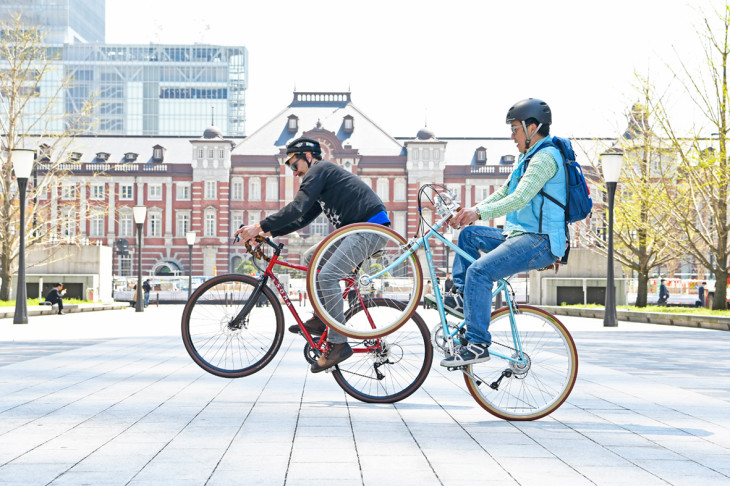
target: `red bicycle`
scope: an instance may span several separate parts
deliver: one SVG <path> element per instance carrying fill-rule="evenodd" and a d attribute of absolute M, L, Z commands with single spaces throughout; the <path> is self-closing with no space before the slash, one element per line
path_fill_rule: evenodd
<path fill-rule="evenodd" d="M 277 265 L 306 272 L 308 267 L 279 260 L 284 244 L 276 244 L 269 238 L 257 237 L 255 246 L 246 244 L 254 262 L 266 262 L 257 266 L 261 271 L 259 277 L 237 274 L 222 275 L 208 280 L 194 292 L 185 307 L 182 319 L 182 336 L 187 352 L 198 365 L 209 373 L 226 378 L 244 377 L 260 371 L 271 362 L 281 346 L 285 332 L 282 302 L 286 305 L 297 323 L 305 340 L 304 357 L 310 365 L 324 352 L 327 332 L 315 339 L 308 331 L 273 269 Z M 433 355 L 428 328 L 420 316 L 414 312 L 408 322 L 396 331 L 383 337 L 364 339 L 348 338 L 355 355 L 329 370 L 340 387 L 355 399 L 370 403 L 392 403 L 406 398 L 418 389 L 425 380 L 431 367 Z M 402 312 L 406 305 L 395 299 L 372 296 L 367 289 L 361 289 L 357 280 L 357 268 L 342 281 L 343 296 L 350 303 L 345 315 L 347 321 L 359 320 L 358 326 L 369 325 L 374 329 L 378 322 L 394 312 Z M 270 282 L 278 292 L 278 298 L 270 286 Z"/>

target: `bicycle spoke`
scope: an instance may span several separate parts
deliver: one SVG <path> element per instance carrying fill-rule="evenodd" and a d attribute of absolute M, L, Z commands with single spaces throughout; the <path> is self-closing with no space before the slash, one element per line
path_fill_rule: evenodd
<path fill-rule="evenodd" d="M 490 361 L 469 366 L 464 376 L 471 393 L 480 405 L 494 415 L 509 420 L 532 420 L 546 416 L 560 406 L 572 390 L 577 374 L 577 353 L 572 339 L 567 331 L 554 317 L 538 309 L 522 306 L 515 318 L 526 365 L 516 364 L 493 355 Z M 489 330 L 493 337 L 492 349 L 517 358 L 516 348 L 513 343 L 509 311 L 505 309 L 493 314 Z M 499 385 L 496 390 L 489 386 L 494 383 Z"/>
<path fill-rule="evenodd" d="M 267 289 L 257 298 L 258 302 L 242 320 L 234 326 L 233 322 L 253 295 L 258 285 L 258 281 L 252 277 L 239 275 L 224 275 L 207 281 L 195 292 L 184 310 L 182 323 L 183 339 L 188 352 L 195 362 L 205 370 L 218 376 L 231 377 L 245 376 L 257 371 L 267 364 L 279 348 L 283 335 L 283 316 L 280 305 L 271 291 Z"/>

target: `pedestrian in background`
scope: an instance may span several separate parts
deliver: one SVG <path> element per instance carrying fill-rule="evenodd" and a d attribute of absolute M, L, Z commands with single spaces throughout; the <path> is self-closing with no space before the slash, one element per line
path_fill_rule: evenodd
<path fill-rule="evenodd" d="M 63 287 L 63 283 L 58 283 L 57 286 L 49 291 L 45 298 L 46 301 L 51 303 L 52 305 L 57 304 L 58 306 L 58 315 L 63 315 L 63 301 L 62 297 L 66 294 L 66 290 Z"/>
<path fill-rule="evenodd" d="M 667 306 L 667 301 L 670 295 L 668 290 L 665 284 L 665 279 L 660 279 L 659 297 L 657 303 L 658 306 Z"/>
<path fill-rule="evenodd" d="M 706 281 L 703 281 L 699 287 L 698 290 L 698 299 L 695 304 L 695 307 L 705 307 Z"/>

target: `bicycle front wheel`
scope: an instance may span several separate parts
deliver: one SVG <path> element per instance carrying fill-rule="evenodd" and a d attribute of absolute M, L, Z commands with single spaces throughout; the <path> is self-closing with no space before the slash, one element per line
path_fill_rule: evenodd
<path fill-rule="evenodd" d="M 248 275 L 223 275 L 208 280 L 194 292 L 185 307 L 182 319 L 182 336 L 185 347 L 192 359 L 207 372 L 221 377 L 232 378 L 247 376 L 260 370 L 268 364 L 277 352 L 282 342 L 284 317 L 281 306 L 272 290 L 265 286 L 258 295 L 254 295 L 260 281 Z M 252 297 L 256 298 L 248 312 L 243 313 L 244 308 Z"/>
<path fill-rule="evenodd" d="M 495 416 L 506 420 L 521 421 L 535 420 L 546 416 L 554 411 L 568 398 L 577 378 L 578 356 L 574 341 L 565 326 L 550 314 L 538 308 L 527 306 L 520 306 L 514 315 L 515 321 L 526 363 L 518 364 L 492 355 L 490 361 L 468 366 L 464 376 L 468 389 L 478 404 Z M 501 308 L 492 314 L 489 330 L 493 338 L 489 349 L 510 357 L 518 357 L 510 319 L 509 308 Z"/>
<path fill-rule="evenodd" d="M 404 256 L 406 241 L 399 235 L 385 226 L 368 223 L 359 223 L 342 227 L 324 239 L 317 248 L 311 259 L 307 276 L 307 288 L 315 313 L 327 324 L 345 336 L 358 339 L 367 339 L 387 335 L 406 323 L 415 311 L 421 298 L 422 284 L 422 270 L 415 254 Z M 343 321 L 344 299 L 348 283 L 353 281 L 361 295 L 380 298 L 404 304 L 384 308 L 377 322 L 356 318 Z M 388 270 L 376 278 L 371 277 L 384 269 Z"/>
<path fill-rule="evenodd" d="M 338 365 L 333 372 L 334 379 L 346 393 L 359 400 L 369 403 L 393 403 L 404 399 L 416 391 L 425 381 L 432 365 L 433 349 L 430 343 L 430 335 L 426 324 L 417 313 L 413 313 L 408 321 L 394 332 L 386 336 L 371 340 L 359 341 L 349 340 L 355 354 Z M 385 299 L 367 299 L 364 307 L 359 304 L 350 308 L 346 314 L 346 319 L 359 318 L 377 319 L 380 314 L 404 307 L 402 303 Z"/>

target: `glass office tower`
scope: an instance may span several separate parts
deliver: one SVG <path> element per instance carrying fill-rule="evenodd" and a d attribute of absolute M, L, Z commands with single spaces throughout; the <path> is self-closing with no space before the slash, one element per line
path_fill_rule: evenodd
<path fill-rule="evenodd" d="M 7 21 L 13 13 L 20 11 L 24 22 L 45 30 L 48 56 L 58 56 L 54 64 L 55 69 L 44 77 L 35 99 L 30 100 L 27 113 L 30 118 L 42 115 L 44 131 L 61 132 L 68 126 L 79 126 L 76 120 L 87 102 L 93 101 L 93 113 L 80 124 L 91 127 L 83 133 L 106 135 L 198 136 L 213 123 L 228 137 L 245 136 L 245 94 L 248 76 L 248 52 L 244 46 L 186 45 L 149 44 L 145 45 L 105 44 L 105 2 L 101 0 L 0 0 L 0 21 Z M 47 105 L 62 86 L 63 96 L 53 102 L 51 112 L 47 111 Z M 0 60 L 0 70 L 7 64 Z M 65 79 L 71 80 L 68 85 L 62 85 Z"/>
<path fill-rule="evenodd" d="M 206 45 L 146 45 L 74 44 L 63 46 L 63 57 L 64 72 L 72 81 L 65 97 L 65 111 L 69 114 L 78 113 L 86 100 L 94 98 L 93 133 L 112 135 L 165 135 L 198 136 L 213 122 L 220 128 L 225 136 L 245 136 L 245 91 L 247 87 L 248 57 L 246 48 Z"/>
<path fill-rule="evenodd" d="M 0 21 L 7 21 L 13 13 L 20 12 L 23 19 L 27 24 L 41 26 L 47 33 L 46 42 L 52 44 L 59 44 L 79 42 L 96 42 L 103 43 L 105 39 L 105 2 L 101 0 L 1 0 L 0 5 Z"/>

